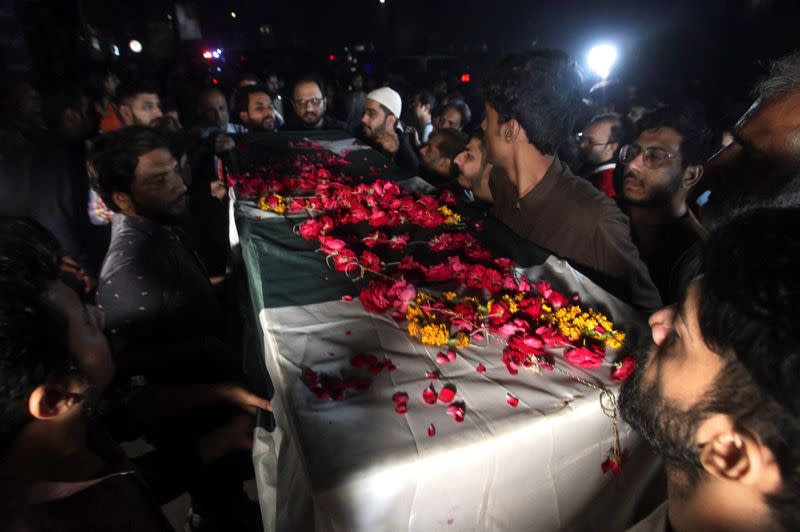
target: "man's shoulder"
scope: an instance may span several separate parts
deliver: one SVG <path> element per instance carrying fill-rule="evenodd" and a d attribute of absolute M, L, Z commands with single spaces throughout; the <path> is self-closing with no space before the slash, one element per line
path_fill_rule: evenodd
<path fill-rule="evenodd" d="M 572 202 L 572 208 L 577 208 L 599 221 L 619 221 L 626 218 L 615 202 L 585 179 L 575 176 L 568 168 L 564 167 L 564 171 L 558 176 L 558 183 L 556 188 L 566 201 Z"/>
<path fill-rule="evenodd" d="M 671 531 L 668 520 L 668 501 L 665 501 L 655 509 L 650 515 L 627 530 L 626 532 L 667 532 Z"/>

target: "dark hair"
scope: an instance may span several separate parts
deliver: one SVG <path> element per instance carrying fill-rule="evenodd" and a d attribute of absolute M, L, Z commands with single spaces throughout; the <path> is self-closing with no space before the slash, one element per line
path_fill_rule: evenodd
<path fill-rule="evenodd" d="M 621 115 L 611 112 L 613 113 L 602 113 L 591 118 L 586 127 L 595 124 L 608 123 L 612 124 L 609 137 L 609 143 L 622 143 L 627 139 L 626 130 Z"/>
<path fill-rule="evenodd" d="M 542 154 L 552 155 L 572 131 L 580 101 L 580 77 L 575 66 L 563 52 L 554 50 L 541 51 L 510 55 L 497 66 L 489 77 L 486 88 L 486 100 L 498 114 L 501 124 L 513 118 L 517 120 L 525 131 L 530 141 Z"/>
<path fill-rule="evenodd" d="M 424 89 L 420 89 L 414 93 L 414 97 L 418 98 L 421 105 L 428 105 L 432 111 L 436 105 L 436 98 L 430 90 Z"/>
<path fill-rule="evenodd" d="M 38 222 L 28 218 L 12 216 L 0 216 L 0 281 L 29 285 L 34 289 L 43 290 L 45 282 L 57 279 L 59 272 L 61 247 L 55 236 Z"/>
<path fill-rule="evenodd" d="M 24 218 L 2 217 L 0 221 L 0 453 L 5 452 L 31 418 L 28 408 L 28 399 L 35 388 L 55 377 L 68 374 L 72 362 L 68 344 L 68 327 L 66 318 L 47 305 L 42 299 L 47 280 L 56 279 L 58 271 L 58 245 L 53 236 L 39 224 Z"/>
<path fill-rule="evenodd" d="M 474 127 L 469 130 L 467 136 L 467 145 L 472 139 L 476 139 L 480 140 L 480 147 L 483 159 L 485 160 L 487 154 L 486 147 L 484 140 L 484 133 L 481 127 Z"/>
<path fill-rule="evenodd" d="M 800 396 L 797 391 L 800 380 L 800 346 L 796 327 L 800 320 L 800 278 L 797 274 L 797 266 L 800 262 L 800 236 L 795 232 L 800 223 L 800 207 L 753 209 L 720 226 L 712 235 L 704 255 L 702 285 L 698 315 L 699 324 L 705 343 L 726 362 L 717 380 L 709 410 L 729 415 L 738 427 L 756 434 L 773 453 L 782 475 L 782 486 L 779 491 L 766 497 L 776 519 L 788 530 L 800 530 L 800 513 L 796 510 L 800 499 Z"/>
<path fill-rule="evenodd" d="M 160 92 L 157 85 L 153 81 L 147 80 L 140 81 L 132 82 L 120 86 L 117 91 L 116 95 L 117 105 L 129 104 L 131 100 L 135 99 L 138 94 L 154 94 L 158 95 Z"/>
<path fill-rule="evenodd" d="M 237 82 L 240 83 L 243 81 L 248 80 L 256 81 L 258 85 L 259 83 L 260 85 L 261 81 L 258 75 L 254 74 L 255 73 L 247 72 L 249 73 L 244 73 L 242 74 L 237 78 Z"/>
<path fill-rule="evenodd" d="M 462 118 L 461 121 L 461 127 L 464 128 L 470 123 L 472 115 L 469 106 L 463 101 L 457 101 L 452 102 L 452 101 L 442 107 L 440 111 L 436 114 L 440 115 L 449 109 L 454 109 L 459 112 Z"/>
<path fill-rule="evenodd" d="M 118 191 L 130 193 L 139 157 L 156 149 L 169 149 L 169 144 L 166 138 L 152 128 L 141 126 L 132 126 L 102 135 L 94 139 L 92 147 L 88 156 L 88 160 L 94 171 L 92 179 L 92 186 L 110 209 L 119 212 L 119 207 L 112 201 L 112 194 Z"/>
<path fill-rule="evenodd" d="M 452 160 L 460 153 L 464 150 L 468 140 L 466 135 L 462 131 L 451 128 L 437 129 L 432 132 L 429 139 L 429 144 L 435 138 L 441 138 L 438 149 L 441 155 Z"/>
<path fill-rule="evenodd" d="M 680 150 L 683 162 L 683 168 L 692 165 L 699 165 L 704 163 L 711 154 L 712 150 L 713 136 L 711 131 L 704 118 L 698 105 L 688 104 L 679 107 L 665 106 L 646 113 L 637 123 L 638 132 L 663 128 L 672 128 L 682 136 Z"/>
<path fill-rule="evenodd" d="M 270 95 L 269 91 L 266 87 L 259 85 L 255 85 L 253 86 L 247 86 L 238 88 L 236 92 L 236 117 L 238 121 L 238 114 L 248 112 L 249 103 L 249 99 L 252 94 L 263 93 L 269 96 Z"/>

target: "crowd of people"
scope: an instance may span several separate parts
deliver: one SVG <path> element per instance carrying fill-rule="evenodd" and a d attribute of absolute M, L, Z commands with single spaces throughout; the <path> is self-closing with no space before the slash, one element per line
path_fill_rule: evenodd
<path fill-rule="evenodd" d="M 0 527 L 4 530 L 170 530 L 159 506 L 188 491 L 193 503 L 185 525 L 191 530 L 260 530 L 262 518 L 242 486 L 253 474 L 250 453 L 255 412 L 272 408 L 262 392 L 249 389 L 242 371 L 242 328 L 232 276 L 225 175 L 240 135 L 252 132 L 344 130 L 383 154 L 390 164 L 441 189 L 457 189 L 460 204 L 493 217 L 528 244 L 563 259 L 620 300 L 650 316 L 652 341 L 639 352 L 637 373 L 624 385 L 620 399 L 623 417 L 665 458 L 670 498 L 635 530 L 800 530 L 800 404 L 794 389 L 800 382 L 800 357 L 792 331 L 798 317 L 800 242 L 794 223 L 800 223 L 800 53 L 777 61 L 756 89 L 754 105 L 734 124 L 715 125 L 727 131 L 726 145 L 716 137 L 697 102 L 667 102 L 625 113 L 586 99 L 577 67 L 560 51 L 538 51 L 506 56 L 483 82 L 483 108 L 472 109 L 462 94 L 439 86 L 403 92 L 354 75 L 343 98 L 336 99 L 315 73 L 297 77 L 284 91 L 279 77 L 242 73 L 235 88 L 197 87 L 192 94 L 171 94 L 147 79 L 121 81 L 110 68 L 97 74 L 95 87 L 53 86 L 42 95 L 30 82 L 6 82 L 0 101 L 0 436 Z M 151 451 L 130 459 L 119 445 L 132 440 L 147 440 Z M 183 116 L 174 101 L 192 99 L 194 113 Z"/>

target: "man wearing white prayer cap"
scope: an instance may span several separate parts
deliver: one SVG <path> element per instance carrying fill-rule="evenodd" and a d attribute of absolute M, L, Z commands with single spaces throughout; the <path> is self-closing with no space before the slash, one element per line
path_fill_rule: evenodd
<path fill-rule="evenodd" d="M 367 94 L 364 107 L 364 113 L 361 120 L 364 140 L 374 148 L 390 157 L 400 167 L 416 173 L 419 166 L 419 161 L 406 136 L 402 131 L 402 124 L 399 119 L 402 109 L 402 100 L 399 94 L 389 87 L 382 87 Z"/>

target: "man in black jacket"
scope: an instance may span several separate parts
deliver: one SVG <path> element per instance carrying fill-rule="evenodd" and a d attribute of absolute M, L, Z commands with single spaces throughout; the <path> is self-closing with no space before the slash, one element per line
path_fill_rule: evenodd
<path fill-rule="evenodd" d="M 361 122 L 364 140 L 374 148 L 390 157 L 397 166 L 416 174 L 419 168 L 419 160 L 407 137 L 403 132 L 403 127 L 399 120 L 402 109 L 402 101 L 400 95 L 390 87 L 382 87 L 369 93 L 366 98 L 364 112 Z"/>

